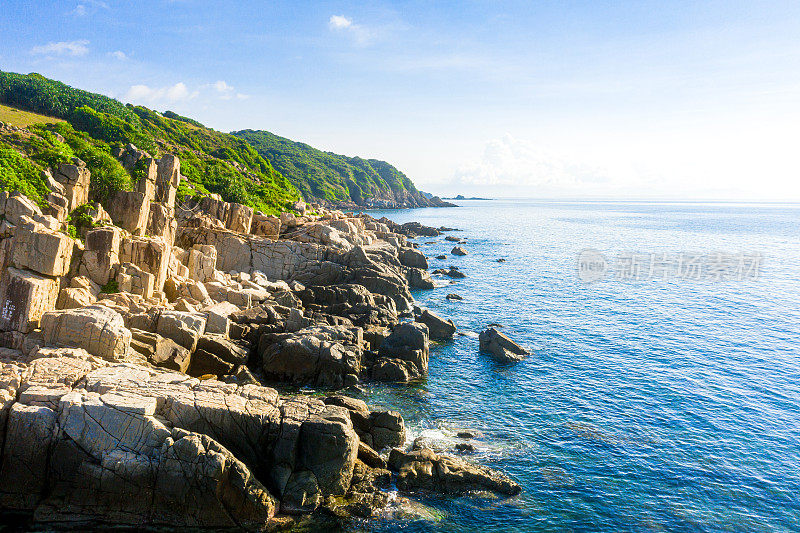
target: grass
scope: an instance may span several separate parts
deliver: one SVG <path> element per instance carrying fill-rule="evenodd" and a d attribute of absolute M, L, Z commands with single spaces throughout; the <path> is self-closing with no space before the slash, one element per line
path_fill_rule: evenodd
<path fill-rule="evenodd" d="M 63 120 L 21 110 L 15 108 L 0 104 L 0 122 L 4 122 L 17 127 L 27 127 L 36 124 L 40 124 L 63 122 Z"/>

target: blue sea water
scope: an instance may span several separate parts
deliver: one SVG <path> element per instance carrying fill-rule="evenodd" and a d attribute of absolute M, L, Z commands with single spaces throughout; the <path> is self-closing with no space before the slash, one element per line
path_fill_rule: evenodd
<path fill-rule="evenodd" d="M 441 237 L 416 239 L 435 269 L 456 264 L 468 277 L 453 284 L 443 277 L 439 288 L 414 294 L 420 304 L 456 322 L 463 335 L 432 349 L 428 380 L 412 386 L 369 385 L 363 398 L 403 412 L 412 436 L 424 435 L 448 447 L 460 440 L 454 434 L 462 428 L 480 432 L 472 460 L 505 471 L 523 486 L 522 494 L 512 499 L 423 497 L 436 518 L 360 522 L 353 529 L 375 531 L 800 531 L 800 205 L 498 201 L 463 201 L 460 208 L 370 212 L 400 222 L 415 220 L 427 225 L 459 227 L 468 256 L 451 256 L 452 244 Z M 622 263 L 630 253 L 665 254 L 671 259 L 705 254 L 709 270 L 716 252 L 761 259 L 743 280 L 690 276 L 651 279 L 646 268 L 639 272 L 641 279 L 625 279 Z M 500 365 L 478 351 L 477 331 L 498 322 L 509 336 L 532 348 L 532 355 L 518 365 Z M 612 270 L 604 280 L 587 284 L 578 277 L 577 254 L 588 247 L 605 255 Z M 461 294 L 463 301 L 447 301 L 447 293 Z"/>

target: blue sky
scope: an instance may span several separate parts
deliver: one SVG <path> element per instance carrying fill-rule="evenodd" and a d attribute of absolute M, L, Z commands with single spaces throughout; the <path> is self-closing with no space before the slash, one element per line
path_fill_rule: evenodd
<path fill-rule="evenodd" d="M 28 1 L 0 0 L 0 69 L 21 72 L 35 71 L 79 87 L 162 110 L 170 109 L 225 131 L 245 128 L 264 129 L 335 152 L 386 159 L 408 174 L 421 188 L 437 193 L 503 196 L 800 200 L 800 24 L 800 2 L 675 1 L 387 2 L 238 2 L 178 0 L 123 2 L 92 0 Z"/>

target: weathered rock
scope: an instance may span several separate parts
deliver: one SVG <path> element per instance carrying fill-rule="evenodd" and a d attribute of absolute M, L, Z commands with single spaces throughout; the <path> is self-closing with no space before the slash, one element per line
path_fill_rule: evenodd
<path fill-rule="evenodd" d="M 410 248 L 401 248 L 398 253 L 399 260 L 402 265 L 409 267 L 424 269 L 428 269 L 428 261 L 424 254 L 417 249 L 408 247 Z"/>
<path fill-rule="evenodd" d="M 157 318 L 156 332 L 160 335 L 171 339 L 191 352 L 195 350 L 198 340 L 205 330 L 205 324 L 206 320 L 203 316 L 179 311 L 162 311 Z"/>
<path fill-rule="evenodd" d="M 217 260 L 217 251 L 215 247 L 206 245 L 195 245 L 188 252 L 188 260 L 189 278 L 202 282 L 209 280 L 214 279 Z"/>
<path fill-rule="evenodd" d="M 239 311 L 239 307 L 226 301 L 217 303 L 203 310 L 207 314 L 206 333 L 228 335 L 230 327 L 230 315 Z"/>
<path fill-rule="evenodd" d="M 92 294 L 90 290 L 86 288 L 67 287 L 60 291 L 56 305 L 56 309 L 70 309 L 84 307 L 92 304 L 96 301 L 96 297 Z"/>
<path fill-rule="evenodd" d="M 246 234 L 250 233 L 253 214 L 253 208 L 237 203 L 230 203 L 230 211 L 226 227 L 230 230 L 238 233 L 242 233 Z"/>
<path fill-rule="evenodd" d="M 459 301 L 463 300 L 463 296 L 462 298 L 460 295 L 452 293 L 451 293 L 446 296 L 447 301 L 448 300 L 455 300 Z"/>
<path fill-rule="evenodd" d="M 128 231 L 135 236 L 143 236 L 146 231 L 149 218 L 150 200 L 144 193 L 136 191 L 118 191 L 112 195 L 106 205 L 109 214 L 114 224 Z"/>
<path fill-rule="evenodd" d="M 148 156 L 137 163 L 137 168 L 140 178 L 136 184 L 135 191 L 143 193 L 149 202 L 155 201 L 156 189 L 157 165 L 154 159 Z"/>
<path fill-rule="evenodd" d="M 87 276 L 96 283 L 102 286 L 107 284 L 114 274 L 113 270 L 119 263 L 119 251 L 123 232 L 118 228 L 112 226 L 94 229 L 86 233 L 85 248 L 81 258 L 79 272 L 83 275 Z"/>
<path fill-rule="evenodd" d="M 493 327 L 490 327 L 479 334 L 479 342 L 480 350 L 491 354 L 497 361 L 509 363 L 520 361 L 530 354 L 530 352 Z"/>
<path fill-rule="evenodd" d="M 281 222 L 280 217 L 270 216 L 258 211 L 253 216 L 251 227 L 251 231 L 253 235 L 267 237 L 273 239 L 279 238 L 281 229 Z"/>
<path fill-rule="evenodd" d="M 231 363 L 235 366 L 239 365 L 246 364 L 249 356 L 249 347 L 235 342 L 222 335 L 204 334 L 198 340 L 197 348 L 213 354 L 225 361 Z"/>
<path fill-rule="evenodd" d="M 459 246 L 455 246 L 451 251 L 451 254 L 454 255 L 459 256 L 463 256 L 467 255 L 468 252 L 463 247 Z"/>
<path fill-rule="evenodd" d="M 90 182 L 90 173 L 83 161 L 75 158 L 72 164 L 60 164 L 56 172 L 54 177 L 62 186 L 64 190 L 63 195 L 67 198 L 68 202 L 67 210 L 71 211 L 77 207 L 88 202 L 88 198 Z"/>
<path fill-rule="evenodd" d="M 173 207 L 175 203 L 176 195 L 181 180 L 180 171 L 180 161 L 174 154 L 164 154 L 158 161 L 155 198 L 157 202 L 162 203 L 168 207 Z"/>
<path fill-rule="evenodd" d="M 152 237 L 157 237 L 164 241 L 169 247 L 174 243 L 177 227 L 177 222 L 174 217 L 174 208 L 161 203 L 152 202 L 150 205 L 146 234 Z"/>
<path fill-rule="evenodd" d="M 478 465 L 470 463 L 460 458 L 438 455 L 429 449 L 422 449 L 405 453 L 396 448 L 390 453 L 389 466 L 397 472 L 397 487 L 402 491 L 412 491 L 420 489 L 450 494 L 461 494 L 473 491 L 490 491 L 509 496 L 517 495 L 522 490 L 518 484 L 500 472 Z"/>
<path fill-rule="evenodd" d="M 44 313 L 49 310 L 54 308 L 57 301 L 59 284 L 58 280 L 28 271 L 24 271 L 9 267 L 4 271 L 0 281 L 0 331 L 16 331 L 27 334 L 37 328 Z"/>
<path fill-rule="evenodd" d="M 290 334 L 264 335 L 259 343 L 259 352 L 264 375 L 269 379 L 301 384 L 311 384 L 323 387 L 339 388 L 356 384 L 361 374 L 363 333 L 361 328 L 351 328 L 331 326 L 321 326 L 301 330 Z"/>
<path fill-rule="evenodd" d="M 190 351 L 170 339 L 157 334 L 137 329 L 131 329 L 132 338 L 131 347 L 143 356 L 152 364 L 159 367 L 182 372 L 186 372 L 190 362 Z"/>
<path fill-rule="evenodd" d="M 74 245 L 73 240 L 63 233 L 46 229 L 35 223 L 21 223 L 16 226 L 14 237 L 14 251 L 12 259 L 14 266 L 21 269 L 29 269 L 44 275 L 60 277 L 68 273 Z"/>
<path fill-rule="evenodd" d="M 12 193 L 7 199 L 5 203 L 4 215 L 6 221 L 13 225 L 18 225 L 23 221 L 23 217 L 27 217 L 32 219 L 37 215 L 42 215 L 41 211 L 33 201 L 20 194 Z"/>
<path fill-rule="evenodd" d="M 427 325 L 416 323 L 401 323 L 395 327 L 391 335 L 382 342 L 379 351 L 379 358 L 373 369 L 373 378 L 382 381 L 405 381 L 426 375 L 428 368 L 429 349 L 428 342 L 429 333 Z"/>
<path fill-rule="evenodd" d="M 131 332 L 125 328 L 123 318 L 116 312 L 102 305 L 95 304 L 84 308 L 44 312 L 41 321 L 42 334 L 45 343 L 83 348 L 91 354 L 109 361 L 124 361 L 131 341 Z"/>
<path fill-rule="evenodd" d="M 430 338 L 441 340 L 452 338 L 457 329 L 453 321 L 451 320 L 445 320 L 425 308 L 420 314 L 417 320 L 427 326 L 430 334 Z"/>
<path fill-rule="evenodd" d="M 171 254 L 171 247 L 161 240 L 156 238 L 142 237 L 131 237 L 122 239 L 119 256 L 120 263 L 127 262 L 131 263 L 143 271 L 154 275 L 154 291 L 163 291 Z"/>
<path fill-rule="evenodd" d="M 374 450 L 369 446 L 363 442 L 359 442 L 358 459 L 364 462 L 368 466 L 375 468 L 386 468 L 387 465 L 385 460 Z"/>
<path fill-rule="evenodd" d="M 407 268 L 407 277 L 410 287 L 418 289 L 429 290 L 435 288 L 435 285 L 430 275 L 427 270 L 423 270 L 419 268 Z"/>
<path fill-rule="evenodd" d="M 127 262 L 120 265 L 117 277 L 118 287 L 120 291 L 135 295 L 140 295 L 146 300 L 152 298 L 155 288 L 155 281 L 156 277 L 152 274 L 141 269 L 135 265 Z"/>

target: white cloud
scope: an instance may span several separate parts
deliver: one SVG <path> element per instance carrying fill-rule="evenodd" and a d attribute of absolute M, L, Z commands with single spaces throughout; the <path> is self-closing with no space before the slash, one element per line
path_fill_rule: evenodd
<path fill-rule="evenodd" d="M 343 15 L 332 15 L 329 20 L 328 25 L 330 30 L 336 32 L 345 33 L 351 36 L 358 45 L 366 45 L 376 37 L 376 31 L 354 23 L 351 19 Z"/>
<path fill-rule="evenodd" d="M 113 52 L 109 53 L 109 55 L 119 60 L 125 60 L 129 57 L 123 52 L 118 50 Z"/>
<path fill-rule="evenodd" d="M 602 170 L 576 164 L 555 154 L 549 153 L 532 143 L 517 139 L 508 134 L 499 139 L 494 139 L 486 143 L 481 157 L 458 168 L 454 174 L 454 183 L 475 186 L 511 186 L 523 188 L 539 187 L 572 188 L 586 184 L 607 181 Z"/>
<path fill-rule="evenodd" d="M 232 98 L 234 94 L 234 88 L 221 79 L 211 85 L 218 94 L 221 99 L 227 100 Z"/>
<path fill-rule="evenodd" d="M 332 15 L 329 20 L 329 27 L 334 30 L 338 30 L 347 28 L 352 26 L 352 20 L 342 15 Z"/>
<path fill-rule="evenodd" d="M 106 2 L 99 0 L 84 0 L 79 2 L 75 8 L 72 13 L 76 16 L 81 17 L 85 16 L 89 13 L 89 9 L 94 8 L 92 11 L 96 11 L 98 9 L 110 9 L 110 6 Z"/>
<path fill-rule="evenodd" d="M 83 56 L 88 54 L 89 50 L 88 46 L 89 42 L 88 40 L 77 40 L 73 41 L 51 42 L 45 45 L 34 46 L 31 50 L 31 53 L 37 55 L 56 55 Z"/>
<path fill-rule="evenodd" d="M 142 84 L 131 86 L 124 98 L 128 102 L 154 104 L 168 102 L 172 103 L 180 101 L 190 100 L 198 97 L 199 91 L 190 92 L 187 86 L 182 81 L 170 86 L 154 88 Z"/>
<path fill-rule="evenodd" d="M 246 94 L 236 92 L 234 87 L 223 80 L 219 80 L 215 82 L 200 85 L 193 89 L 189 87 L 182 81 L 170 86 L 156 87 L 140 84 L 131 86 L 124 97 L 126 101 L 152 105 L 165 104 L 199 99 L 207 103 L 214 100 L 230 100 L 234 98 L 242 101 L 251 97 Z"/>

